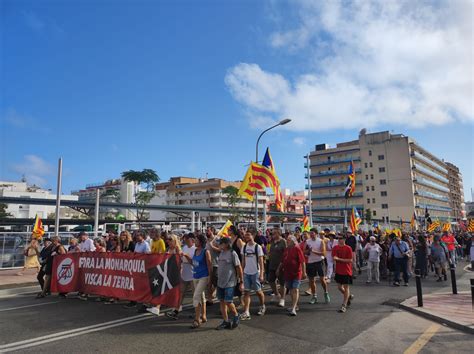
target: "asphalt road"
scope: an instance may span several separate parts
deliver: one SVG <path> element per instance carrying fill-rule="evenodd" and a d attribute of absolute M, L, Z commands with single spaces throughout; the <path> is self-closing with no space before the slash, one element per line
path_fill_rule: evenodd
<path fill-rule="evenodd" d="M 366 285 L 364 274 L 355 281 L 353 288 L 355 299 L 347 313 L 341 314 L 337 312 L 342 300 L 334 284 L 330 284 L 331 304 L 308 305 L 309 297 L 302 296 L 298 317 L 288 317 L 285 310 L 269 304 L 265 316 L 252 315 L 252 320 L 244 322 L 235 330 L 215 331 L 214 328 L 221 322 L 218 305 L 210 306 L 208 316 L 209 322 L 197 330 L 189 330 L 192 319 L 187 318 L 193 313 L 186 310 L 178 321 L 147 314 L 138 314 L 133 310 L 124 309 L 122 304 L 106 305 L 92 301 L 84 302 L 73 298 L 63 299 L 53 296 L 38 301 L 31 295 L 21 295 L 0 299 L 0 351 L 70 353 L 190 352 L 194 353 L 215 352 L 282 352 L 363 353 L 370 352 L 384 353 L 419 352 L 471 353 L 474 339 L 472 335 L 452 329 L 398 309 L 394 305 L 416 294 L 415 286 L 395 288 L 385 283 Z M 436 283 L 431 275 L 423 284 L 424 293 L 449 290 L 450 282 Z M 468 290 L 466 279 L 470 276 L 458 267 L 459 290 Z M 253 313 L 256 313 L 257 301 L 254 297 Z M 319 288 L 321 299 L 323 291 Z"/>

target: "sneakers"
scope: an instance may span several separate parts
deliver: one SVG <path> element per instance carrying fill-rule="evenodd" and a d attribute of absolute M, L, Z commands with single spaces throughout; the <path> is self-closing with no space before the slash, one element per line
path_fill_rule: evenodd
<path fill-rule="evenodd" d="M 330 298 L 329 293 L 326 292 L 324 295 L 325 301 L 326 304 L 330 303 Z"/>
<path fill-rule="evenodd" d="M 231 323 L 229 322 L 224 321 L 215 328 L 216 330 L 231 329 Z"/>
<path fill-rule="evenodd" d="M 345 305 L 342 305 L 338 312 L 343 313 L 345 313 L 347 309 Z"/>
<path fill-rule="evenodd" d="M 278 305 L 280 307 L 284 307 L 285 305 L 285 300 L 284 299 L 280 299 Z"/>
<path fill-rule="evenodd" d="M 258 310 L 257 315 L 262 316 L 265 314 L 266 310 L 266 309 L 265 305 L 261 306 L 260 305 L 259 312 Z"/>
<path fill-rule="evenodd" d="M 407 282 L 403 284 L 405 285 L 403 286 L 408 287 L 409 285 L 409 283 Z"/>
<path fill-rule="evenodd" d="M 108 305 L 109 304 L 113 304 L 115 303 L 115 299 L 111 298 L 113 299 L 106 299 L 108 300 L 104 301 L 104 304 Z"/>
<path fill-rule="evenodd" d="M 347 306 L 350 306 L 353 299 L 354 299 L 354 295 L 351 294 L 348 300 Z"/>
<path fill-rule="evenodd" d="M 316 295 L 314 295 L 309 302 L 309 304 L 314 304 L 318 303 L 318 299 Z"/>
<path fill-rule="evenodd" d="M 398 282 L 394 282 L 393 285 L 399 287 L 400 285 L 400 283 Z"/>
<path fill-rule="evenodd" d="M 174 319 L 172 320 L 177 320 L 178 318 L 178 314 L 179 314 L 178 310 L 174 310 L 170 312 L 165 313 L 167 314 L 165 315 L 169 318 Z"/>
<path fill-rule="evenodd" d="M 88 299 L 88 295 L 84 294 L 82 294 L 78 296 L 78 299 L 85 301 L 89 300 Z"/>
<path fill-rule="evenodd" d="M 244 312 L 244 314 L 243 312 L 240 316 L 240 321 L 252 320 L 251 319 L 251 317 L 249 313 Z"/>
<path fill-rule="evenodd" d="M 292 317 L 297 316 L 297 313 L 295 309 L 291 309 L 291 311 L 289 311 L 288 315 Z"/>
<path fill-rule="evenodd" d="M 157 316 L 160 316 L 160 309 L 156 307 L 150 307 L 145 310 Z"/>
<path fill-rule="evenodd" d="M 309 289 L 305 291 L 303 295 L 306 296 L 311 296 L 312 294 L 310 290 Z"/>
<path fill-rule="evenodd" d="M 240 319 L 238 315 L 236 317 L 235 315 L 231 324 L 231 329 L 233 329 L 237 328 L 240 322 Z"/>

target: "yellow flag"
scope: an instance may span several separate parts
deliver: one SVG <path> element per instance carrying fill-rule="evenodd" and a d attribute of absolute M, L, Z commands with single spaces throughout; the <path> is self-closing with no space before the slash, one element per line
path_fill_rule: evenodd
<path fill-rule="evenodd" d="M 253 175 L 252 169 L 252 165 L 250 165 L 242 182 L 239 191 L 238 190 L 238 195 L 243 197 L 249 200 L 249 201 L 253 201 L 254 199 L 254 191 L 255 189 L 250 185 L 252 181 L 252 173 Z"/>
<path fill-rule="evenodd" d="M 234 224 L 229 220 L 227 220 L 227 221 L 220 231 L 219 231 L 217 235 L 220 236 L 229 237 L 228 233 L 228 229 Z"/>

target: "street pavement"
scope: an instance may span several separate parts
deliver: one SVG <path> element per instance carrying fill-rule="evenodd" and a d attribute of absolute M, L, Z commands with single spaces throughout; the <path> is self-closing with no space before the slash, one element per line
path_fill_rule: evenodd
<path fill-rule="evenodd" d="M 263 353 L 270 352 L 373 353 L 439 353 L 471 353 L 474 338 L 471 334 L 444 326 L 440 321 L 432 321 L 399 309 L 397 304 L 417 294 L 413 282 L 407 287 L 392 288 L 386 281 L 379 284 L 365 285 L 365 273 L 357 278 L 353 287 L 354 302 L 346 314 L 337 313 L 342 301 L 334 283 L 330 283 L 331 304 L 309 305 L 309 296 L 302 296 L 298 317 L 288 317 L 285 310 L 271 304 L 267 305 L 267 314 L 262 317 L 256 315 L 257 299 L 253 296 L 252 319 L 243 323 L 235 330 L 214 331 L 221 320 L 217 303 L 209 308 L 208 322 L 197 330 L 190 330 L 192 310 L 185 311 L 177 321 L 148 314 L 138 314 L 133 310 L 123 309 L 123 303 L 108 305 L 90 300 L 86 302 L 73 298 L 62 299 L 53 296 L 40 300 L 34 299 L 34 295 L 23 294 L 11 297 L 0 298 L 0 352 L 10 351 L 43 353 L 85 353 L 176 352 L 181 353 L 236 352 Z M 423 284 L 424 293 L 449 292 L 451 282 L 437 283 L 431 275 Z M 468 280 L 471 275 L 458 266 L 458 290 L 468 291 Z M 319 297 L 323 298 L 322 290 L 319 286 Z"/>

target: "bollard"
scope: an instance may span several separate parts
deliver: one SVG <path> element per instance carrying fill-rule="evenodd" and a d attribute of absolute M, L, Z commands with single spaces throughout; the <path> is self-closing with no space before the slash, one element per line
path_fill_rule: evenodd
<path fill-rule="evenodd" d="M 452 290 L 453 294 L 457 294 L 458 293 L 457 290 L 456 278 L 455 267 L 454 263 L 450 263 L 450 270 L 451 276 Z"/>
<path fill-rule="evenodd" d="M 423 307 L 422 291 L 421 282 L 421 270 L 417 269 L 418 270 L 415 270 L 416 283 L 417 297 L 418 307 Z M 472 284 L 472 279 L 471 282 Z"/>

